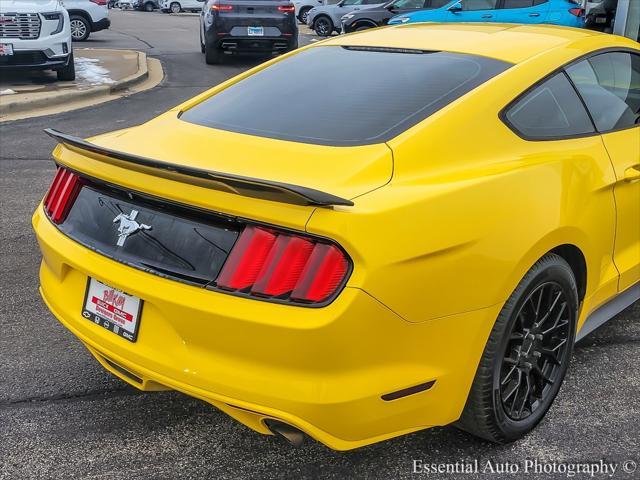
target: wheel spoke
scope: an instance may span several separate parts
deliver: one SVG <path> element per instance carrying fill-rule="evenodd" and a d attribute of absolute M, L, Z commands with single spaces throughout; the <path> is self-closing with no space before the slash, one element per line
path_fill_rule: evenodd
<path fill-rule="evenodd" d="M 525 375 L 526 385 L 526 390 L 524 395 L 522 401 L 521 405 L 517 413 L 517 417 L 520 418 L 522 414 L 527 403 L 529 403 L 529 396 L 531 389 L 531 384 L 529 375 Z"/>
<path fill-rule="evenodd" d="M 507 395 L 503 397 L 503 402 L 507 402 L 510 397 L 519 389 L 521 382 L 522 378 L 522 374 L 521 370 L 518 370 L 518 377 L 517 382 L 514 388 Z"/>
<path fill-rule="evenodd" d="M 514 364 L 513 365 L 509 371 L 505 376 L 501 383 L 501 386 L 505 386 L 509 381 L 510 378 L 514 371 L 516 371 L 518 365 Z"/>
<path fill-rule="evenodd" d="M 539 322 L 537 322 L 536 326 L 540 327 L 541 326 L 546 322 L 553 312 L 558 302 L 562 296 L 563 295 L 562 291 L 559 291 L 548 310 L 547 311 L 543 317 Z M 563 304 L 566 306 L 566 303 Z M 564 310 L 564 306 L 563 309 L 561 310 Z"/>

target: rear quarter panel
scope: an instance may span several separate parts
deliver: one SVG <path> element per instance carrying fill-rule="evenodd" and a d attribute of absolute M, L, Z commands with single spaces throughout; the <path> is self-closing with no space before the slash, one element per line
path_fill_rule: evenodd
<path fill-rule="evenodd" d="M 601 38 L 585 39 L 577 49 L 560 48 L 514 67 L 389 142 L 394 154 L 394 176 L 389 185 L 356 199 L 353 209 L 315 210 L 307 226 L 308 231 L 332 236 L 342 243 L 354 259 L 355 267 L 348 285 L 365 290 L 407 320 L 418 322 L 500 304 L 506 300 L 530 267 L 547 252 L 563 244 L 574 244 L 584 253 L 587 265 L 586 297 L 581 317 L 616 293 L 617 272 L 612 262 L 615 222 L 615 207 L 612 190 L 615 175 L 599 135 L 560 141 L 531 142 L 521 139 L 499 120 L 498 115 L 502 108 L 542 77 L 591 48 L 597 48 Z"/>

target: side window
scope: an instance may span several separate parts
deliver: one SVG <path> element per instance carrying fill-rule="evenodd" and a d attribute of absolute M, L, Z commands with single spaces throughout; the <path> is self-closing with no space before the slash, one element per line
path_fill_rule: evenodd
<path fill-rule="evenodd" d="M 424 0 L 396 0 L 393 5 L 395 9 L 412 9 L 423 8 Z M 376 3 L 380 3 L 379 0 L 372 0 Z"/>
<path fill-rule="evenodd" d="M 524 8 L 528 8 L 533 6 L 534 0 L 504 0 L 504 1 L 501 7 L 503 9 L 511 9 Z"/>
<path fill-rule="evenodd" d="M 598 130 L 602 132 L 627 128 L 640 124 L 640 55 L 623 52 L 612 52 L 597 55 L 582 61 L 567 68 L 566 71 L 584 100 Z"/>
<path fill-rule="evenodd" d="M 461 0 L 461 6 L 464 11 L 487 10 L 495 9 L 498 0 Z"/>
<path fill-rule="evenodd" d="M 450 0 L 425 0 L 424 4 L 425 8 L 440 8 L 450 3 Z"/>
<path fill-rule="evenodd" d="M 534 0 L 533 3 L 534 6 L 540 5 L 548 2 L 548 0 Z"/>
<path fill-rule="evenodd" d="M 595 133 L 595 130 L 587 113 L 581 101 L 564 73 L 559 73 L 549 79 L 529 92 L 508 109 L 505 115 L 507 120 L 516 131 L 526 138 L 543 140 L 584 134 Z"/>

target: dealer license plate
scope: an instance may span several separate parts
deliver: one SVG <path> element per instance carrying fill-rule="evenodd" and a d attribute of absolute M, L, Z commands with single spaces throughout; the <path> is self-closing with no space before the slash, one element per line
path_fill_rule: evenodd
<path fill-rule="evenodd" d="M 248 27 L 248 36 L 264 36 L 264 28 L 260 26 L 261 27 Z"/>
<path fill-rule="evenodd" d="M 0 43 L 0 56 L 10 56 L 14 54 L 13 48 L 13 44 L 6 44 Z"/>
<path fill-rule="evenodd" d="M 82 312 L 83 317 L 124 338 L 132 342 L 136 342 L 139 326 L 139 321 L 143 303 L 141 299 L 106 285 L 92 278 L 89 278 Z"/>

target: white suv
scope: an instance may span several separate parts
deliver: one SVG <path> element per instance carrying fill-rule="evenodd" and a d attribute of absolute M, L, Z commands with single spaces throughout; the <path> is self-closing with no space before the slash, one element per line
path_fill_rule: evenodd
<path fill-rule="evenodd" d="M 108 0 L 61 0 L 61 2 L 67 10 L 70 17 L 72 37 L 74 41 L 83 41 L 87 39 L 91 33 L 110 28 L 110 23 L 108 5 Z"/>
<path fill-rule="evenodd" d="M 204 2 L 196 0 L 162 0 L 160 3 L 161 10 L 165 13 L 180 13 L 181 11 L 185 11 L 200 12 L 202 8 Z"/>
<path fill-rule="evenodd" d="M 69 15 L 58 0 L 1 0 L 0 5 L 0 68 L 17 69 L 21 68 L 38 69 L 51 69 L 56 71 L 59 80 L 75 80 L 75 71 L 71 44 L 70 21 Z"/>

